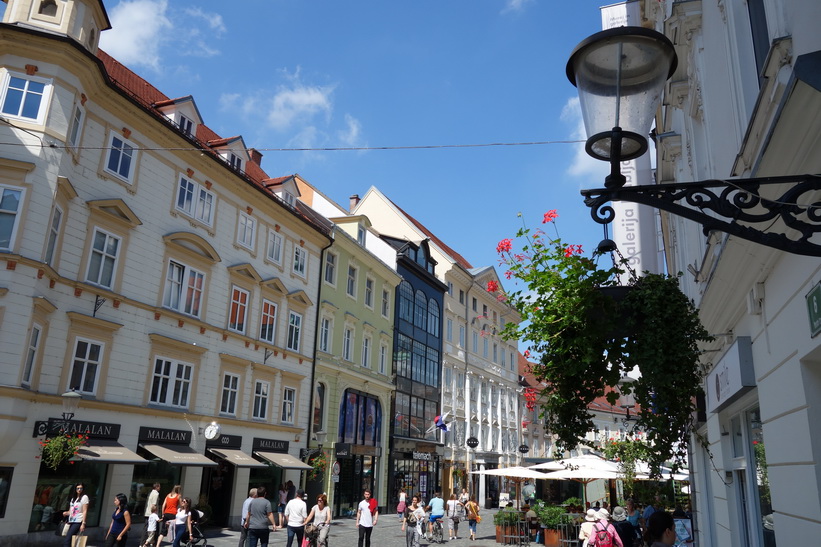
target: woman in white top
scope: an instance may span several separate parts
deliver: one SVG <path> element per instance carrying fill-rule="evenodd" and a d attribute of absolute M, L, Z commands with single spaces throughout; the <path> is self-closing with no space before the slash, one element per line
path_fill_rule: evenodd
<path fill-rule="evenodd" d="M 582 547 L 587 547 L 593 531 L 594 525 L 597 519 L 597 512 L 593 509 L 588 509 L 585 518 L 585 522 L 581 523 L 578 539 L 583 540 Z"/>
<path fill-rule="evenodd" d="M 455 492 L 454 492 L 446 503 L 446 511 L 448 526 L 449 540 L 458 539 L 458 526 L 461 519 L 463 504 L 457 500 Z"/>
<path fill-rule="evenodd" d="M 314 525 L 318 529 L 319 533 L 317 545 L 322 547 L 326 547 L 327 543 L 327 538 L 332 518 L 331 510 L 327 505 L 327 497 L 324 493 L 317 496 L 317 504 L 312 508 L 305 521 L 306 525 L 313 521 Z"/>
<path fill-rule="evenodd" d="M 70 502 L 69 509 L 63 512 L 64 517 L 67 517 L 67 521 L 70 527 L 65 537 L 63 547 L 71 547 L 72 541 L 72 536 L 85 532 L 87 514 L 89 502 L 89 498 L 84 492 L 84 485 L 78 482 L 75 486 L 74 496 Z"/>

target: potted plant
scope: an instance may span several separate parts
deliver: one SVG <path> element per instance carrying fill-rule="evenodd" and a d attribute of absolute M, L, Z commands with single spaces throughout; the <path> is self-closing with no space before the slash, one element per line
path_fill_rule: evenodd
<path fill-rule="evenodd" d="M 310 462 L 311 468 L 308 473 L 308 480 L 316 480 L 322 476 L 327 467 L 327 459 L 324 452 L 320 451 L 317 455 L 312 458 Z"/>
<path fill-rule="evenodd" d="M 532 508 L 538 517 L 541 526 L 545 545 L 558 547 L 561 543 L 562 538 L 560 532 L 560 526 L 571 523 L 571 517 L 567 515 L 564 507 L 547 505 L 539 499 Z M 563 538 L 567 540 L 572 538 Z"/>
<path fill-rule="evenodd" d="M 502 333 L 506 338 L 522 340 L 530 345 L 524 356 L 532 359 L 531 372 L 545 386 L 537 396 L 546 429 L 557 435 L 557 451 L 574 449 L 595 427 L 588 406 L 597 398 L 604 397 L 615 406 L 619 396 L 633 395 L 638 411 L 630 433 L 643 430 L 648 447 L 647 460 L 653 474 L 658 475 L 663 464 L 669 460 L 676 469 L 684 463 L 696 408 L 696 396 L 702 393 L 701 383 L 706 371 L 700 361 L 700 344 L 712 340 L 701 324 L 696 307 L 679 289 L 678 275 L 652 274 L 634 275 L 624 259 L 613 261 L 612 266 L 600 266 L 601 252 L 585 257 L 580 245 L 566 244 L 558 237 L 522 226 L 515 239 L 503 239 L 497 247 L 507 277 L 519 285 L 515 290 L 503 291 L 498 283 L 488 282 L 487 290 L 508 303 L 520 314 L 521 322 L 508 322 Z M 620 286 L 619 277 L 629 272 L 631 279 L 618 301 L 601 290 Z M 620 380 L 635 368 L 641 371 L 641 376 L 633 382 L 620 384 Z M 543 223 L 555 228 L 558 215 L 554 209 L 545 214 Z"/>
<path fill-rule="evenodd" d="M 516 526 L 520 519 L 520 513 L 513 508 L 506 507 L 499 510 L 494 516 L 494 521 L 496 533 L 496 541 L 499 543 L 505 543 L 506 537 L 516 536 Z"/>
<path fill-rule="evenodd" d="M 63 462 L 68 461 L 74 463 L 70 459 L 78 454 L 79 449 L 87 444 L 88 436 L 80 433 L 74 434 L 62 433 L 58 435 L 39 441 L 40 449 L 40 457 L 45 465 L 55 471 Z"/>

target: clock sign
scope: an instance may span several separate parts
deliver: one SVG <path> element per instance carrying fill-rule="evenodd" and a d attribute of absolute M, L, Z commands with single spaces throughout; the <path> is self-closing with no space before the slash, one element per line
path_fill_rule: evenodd
<path fill-rule="evenodd" d="M 214 421 L 204 428 L 204 437 L 208 440 L 213 440 L 217 438 L 220 434 L 220 426 Z"/>

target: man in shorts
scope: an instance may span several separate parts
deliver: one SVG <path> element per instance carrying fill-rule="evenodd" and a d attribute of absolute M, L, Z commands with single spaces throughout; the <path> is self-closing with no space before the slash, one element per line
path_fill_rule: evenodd
<path fill-rule="evenodd" d="M 430 512 L 428 527 L 428 538 L 429 542 L 433 534 L 433 524 L 436 520 L 444 517 L 445 513 L 445 503 L 439 492 L 436 492 L 431 499 L 427 508 Z"/>

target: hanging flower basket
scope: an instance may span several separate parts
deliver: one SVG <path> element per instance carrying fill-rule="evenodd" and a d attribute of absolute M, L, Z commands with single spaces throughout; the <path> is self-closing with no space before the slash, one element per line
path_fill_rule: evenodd
<path fill-rule="evenodd" d="M 39 441 L 40 448 L 40 452 L 39 456 L 44 464 L 51 469 L 55 470 L 63 463 L 67 461 L 71 464 L 75 463 L 68 460 L 78 454 L 79 449 L 87 444 L 88 435 L 79 434 L 62 434 Z"/>
<path fill-rule="evenodd" d="M 616 406 L 620 394 L 632 394 L 640 410 L 631 430 L 642 429 L 652 450 L 648 457 L 652 471 L 656 473 L 667 460 L 683 463 L 693 422 L 696 396 L 702 392 L 701 384 L 705 371 L 700 362 L 700 344 L 711 339 L 700 322 L 697 308 L 679 289 L 679 276 L 645 273 L 625 286 L 619 284 L 618 277 L 629 271 L 624 261 L 608 267 L 598 264 L 607 260 L 594 253 L 593 257 L 584 257 L 581 246 L 564 244 L 559 237 L 550 237 L 543 231 L 522 227 L 513 239 L 502 240 L 497 247 L 506 277 L 519 285 L 515 290 L 503 291 L 497 283 L 486 288 L 518 311 L 522 321 L 507 323 L 502 334 L 507 338 L 521 340 L 530 345 L 524 356 L 535 360 L 531 373 L 547 386 L 539 392 L 537 404 L 545 421 L 545 428 L 558 437 L 557 450 L 575 449 L 595 427 L 588 406 L 600 396 Z M 620 379 L 637 367 L 641 377 L 628 385 L 619 385 Z M 542 222 L 555 228 L 557 212 L 549 211 Z"/>
<path fill-rule="evenodd" d="M 327 460 L 325 455 L 322 451 L 319 454 L 312 458 L 310 464 L 312 468 L 308 473 L 308 480 L 315 480 L 323 475 L 323 474 L 327 468 Z"/>

